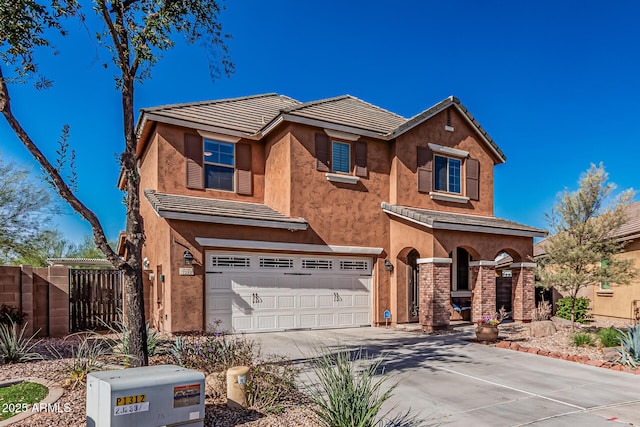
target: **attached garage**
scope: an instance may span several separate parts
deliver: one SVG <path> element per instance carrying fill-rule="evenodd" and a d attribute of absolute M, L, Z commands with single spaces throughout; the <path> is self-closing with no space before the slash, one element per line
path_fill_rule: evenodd
<path fill-rule="evenodd" d="M 285 254 L 206 251 L 205 255 L 206 263 L 206 328 L 209 333 L 218 330 L 241 332 L 261 332 L 297 329 L 319 329 L 370 326 L 372 301 L 372 258 L 364 257 L 312 255 L 291 255 Z"/>

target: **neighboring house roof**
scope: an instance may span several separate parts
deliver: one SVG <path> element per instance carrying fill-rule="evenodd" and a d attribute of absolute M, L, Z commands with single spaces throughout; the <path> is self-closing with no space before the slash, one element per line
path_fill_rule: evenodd
<path fill-rule="evenodd" d="M 635 237 L 640 234 L 640 202 L 636 202 L 631 204 L 626 208 L 625 213 L 627 219 L 625 223 L 614 232 L 614 237 L 626 238 L 630 238 Z"/>
<path fill-rule="evenodd" d="M 625 213 L 627 220 L 622 226 L 613 231 L 613 237 L 623 240 L 631 240 L 640 237 L 640 202 L 635 202 L 626 207 Z M 534 244 L 534 257 L 546 254 L 545 247 L 547 243 L 546 239 Z"/>
<path fill-rule="evenodd" d="M 390 140 L 399 136 L 452 106 L 458 110 L 467 121 L 477 132 L 498 163 L 502 163 L 507 160 L 504 154 L 493 140 L 457 98 L 451 96 L 409 119 L 349 95 L 335 97 L 303 103 L 289 97 L 272 93 L 236 98 L 169 105 L 142 109 L 137 126 L 137 135 L 141 143 L 138 147 L 138 156 L 144 151 L 145 142 L 153 127 L 152 122 L 161 122 L 206 131 L 259 140 L 284 121 L 297 122 L 386 140 Z"/>
<path fill-rule="evenodd" d="M 73 258 L 64 257 L 60 258 L 47 258 L 47 263 L 52 266 L 56 265 L 69 266 L 80 266 L 103 267 L 109 267 L 113 268 L 112 264 L 109 260 L 100 258 Z"/>
<path fill-rule="evenodd" d="M 381 206 L 384 212 L 433 229 L 453 230 L 504 235 L 508 235 L 532 237 L 542 237 L 546 236 L 546 231 L 500 218 L 444 212 L 413 208 L 403 206 L 393 205 L 382 201 Z"/>
<path fill-rule="evenodd" d="M 158 193 L 153 190 L 145 190 L 144 194 L 156 213 L 161 217 L 169 219 L 226 224 L 241 225 L 292 230 L 306 230 L 309 224 L 302 218 L 290 218 L 263 204 L 186 196 Z"/>

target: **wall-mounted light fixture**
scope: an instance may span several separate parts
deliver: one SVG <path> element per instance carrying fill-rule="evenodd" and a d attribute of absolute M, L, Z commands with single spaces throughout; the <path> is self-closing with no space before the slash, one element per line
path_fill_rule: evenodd
<path fill-rule="evenodd" d="M 192 266 L 194 257 L 193 256 L 189 250 L 185 250 L 183 256 L 184 267 L 188 267 Z"/>
<path fill-rule="evenodd" d="M 150 263 L 147 257 L 144 257 L 143 262 L 143 269 L 145 270 L 149 270 L 150 264 Z"/>
<path fill-rule="evenodd" d="M 390 260 L 389 259 L 385 259 L 384 262 L 385 270 L 390 272 L 393 271 L 394 267 Z"/>

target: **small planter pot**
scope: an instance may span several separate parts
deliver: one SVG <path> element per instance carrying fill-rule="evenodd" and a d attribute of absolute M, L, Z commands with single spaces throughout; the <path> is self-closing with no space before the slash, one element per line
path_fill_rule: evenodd
<path fill-rule="evenodd" d="M 497 325 L 477 325 L 475 331 L 477 340 L 480 341 L 494 342 L 497 341 L 499 332 Z"/>

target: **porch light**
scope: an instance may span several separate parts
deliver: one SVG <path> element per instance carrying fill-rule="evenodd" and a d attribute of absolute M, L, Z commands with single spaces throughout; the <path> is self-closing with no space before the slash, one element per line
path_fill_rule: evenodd
<path fill-rule="evenodd" d="M 390 260 L 389 259 L 385 259 L 384 262 L 385 270 L 390 272 L 393 271 L 394 267 Z"/>
<path fill-rule="evenodd" d="M 188 267 L 192 266 L 194 257 L 193 256 L 189 250 L 185 250 L 183 256 L 184 267 Z"/>

